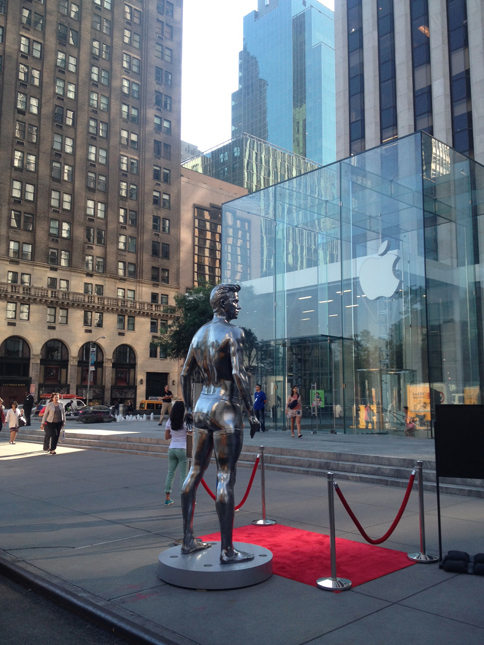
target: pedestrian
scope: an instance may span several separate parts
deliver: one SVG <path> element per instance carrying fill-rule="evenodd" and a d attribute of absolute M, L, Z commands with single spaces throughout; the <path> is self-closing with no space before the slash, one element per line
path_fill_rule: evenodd
<path fill-rule="evenodd" d="M 10 437 L 9 444 L 15 444 L 15 442 L 20 424 L 20 413 L 17 402 L 11 402 L 11 408 L 7 412 L 5 418 L 4 425 L 8 426 L 10 430 Z"/>
<path fill-rule="evenodd" d="M 408 406 L 404 406 L 403 408 L 405 415 L 405 436 L 415 437 L 415 431 L 416 425 L 415 427 L 414 419 L 410 414 L 410 412 Z"/>
<path fill-rule="evenodd" d="M 162 397 L 162 408 L 161 406 L 159 425 L 162 425 L 163 420 L 166 412 L 170 415 L 172 408 L 172 401 L 173 395 L 169 388 L 168 384 L 164 386 L 164 391 Z"/>
<path fill-rule="evenodd" d="M 372 420 L 372 411 L 371 407 L 369 403 L 367 403 L 364 410 L 364 415 L 365 429 L 369 429 L 369 425 L 371 424 Z"/>
<path fill-rule="evenodd" d="M 286 416 L 290 419 L 291 431 L 291 435 L 294 439 L 294 422 L 296 419 L 297 430 L 298 434 L 298 438 L 302 438 L 301 427 L 301 421 L 302 411 L 301 398 L 299 394 L 297 386 L 293 386 L 290 395 L 287 400 L 286 405 Z"/>
<path fill-rule="evenodd" d="M 254 402 L 254 411 L 256 416 L 260 423 L 260 431 L 265 433 L 265 409 L 264 407 L 267 402 L 265 393 L 261 389 L 261 385 L 257 383 L 255 387 Z"/>
<path fill-rule="evenodd" d="M 53 394 L 48 404 L 46 405 L 42 419 L 41 430 L 45 429 L 45 433 L 43 447 L 44 452 L 47 452 L 52 455 L 56 455 L 56 449 L 60 434 L 61 431 L 65 424 L 65 411 L 63 406 L 59 401 L 59 394 Z"/>
<path fill-rule="evenodd" d="M 6 418 L 5 417 L 3 402 L 3 399 L 0 398 L 0 425 L 2 428 L 5 423 Z"/>
<path fill-rule="evenodd" d="M 169 467 L 165 485 L 165 493 L 166 497 L 164 505 L 168 506 L 174 503 L 170 497 L 176 468 L 180 465 L 180 481 L 182 487 L 187 475 L 188 465 L 188 461 L 186 453 L 187 435 L 188 429 L 184 422 L 185 407 L 183 401 L 176 401 L 173 405 L 165 429 L 165 440 L 171 439 L 168 454 Z"/>
<path fill-rule="evenodd" d="M 26 421 L 25 426 L 31 426 L 31 415 L 32 409 L 34 405 L 34 398 L 30 392 L 26 392 L 26 396 L 23 405 L 23 410 Z"/>

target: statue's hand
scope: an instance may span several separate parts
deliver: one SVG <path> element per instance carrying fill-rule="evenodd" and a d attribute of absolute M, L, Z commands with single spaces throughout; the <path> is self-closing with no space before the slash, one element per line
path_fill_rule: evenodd
<path fill-rule="evenodd" d="M 184 420 L 185 425 L 189 426 L 193 426 L 193 415 L 191 409 L 188 409 L 185 411 Z"/>
<path fill-rule="evenodd" d="M 256 416 L 254 415 L 250 415 L 249 417 L 250 431 L 250 437 L 253 438 L 256 432 L 259 431 L 260 427 L 260 423 Z"/>

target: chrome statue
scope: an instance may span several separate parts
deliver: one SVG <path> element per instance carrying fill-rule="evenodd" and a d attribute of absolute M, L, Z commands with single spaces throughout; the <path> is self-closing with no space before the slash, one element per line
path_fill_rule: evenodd
<path fill-rule="evenodd" d="M 181 383 L 186 409 L 186 422 L 194 424 L 193 464 L 183 485 L 181 494 L 184 530 L 181 552 L 186 555 L 212 546 L 196 538 L 193 531 L 193 520 L 197 488 L 211 460 L 212 451 L 215 451 L 217 470 L 216 508 L 219 518 L 221 537 L 221 550 L 220 559 L 222 563 L 235 563 L 253 559 L 253 554 L 237 551 L 233 544 L 234 502 L 234 487 L 236 476 L 236 467 L 243 445 L 243 431 L 242 404 L 248 412 L 252 437 L 260 427 L 253 409 L 247 374 L 243 366 L 245 337 L 242 328 L 230 324 L 231 320 L 236 319 L 240 310 L 238 294 L 241 286 L 233 284 L 220 284 L 211 291 L 210 301 L 214 314 L 213 319 L 198 330 L 191 343 L 181 376 Z M 193 412 L 191 375 L 198 366 L 203 376 L 203 388 Z"/>

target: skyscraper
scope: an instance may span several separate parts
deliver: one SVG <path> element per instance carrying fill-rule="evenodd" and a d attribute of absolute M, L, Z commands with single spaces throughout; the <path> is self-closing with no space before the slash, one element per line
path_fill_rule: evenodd
<path fill-rule="evenodd" d="M 343 158 L 422 129 L 450 146 L 482 163 L 484 159 L 484 54 L 482 46 L 484 34 L 484 6 L 480 0 L 341 0 L 335 5 L 335 37 L 338 72 L 336 80 L 337 132 L 337 158 Z"/>
<path fill-rule="evenodd" d="M 335 158 L 335 81 L 333 12 L 316 0 L 259 0 L 258 9 L 244 18 L 244 47 L 239 57 L 239 88 L 232 96 L 232 137 L 247 133 L 322 164 L 331 163 Z"/>
<path fill-rule="evenodd" d="M 33 383 L 36 395 L 55 390 L 85 395 L 88 370 L 89 340 L 98 340 L 94 374 L 91 384 L 92 397 L 101 402 L 142 399 L 162 372 L 166 382 L 175 368 L 171 362 L 156 360 L 156 348 L 149 347 L 149 337 L 170 314 L 169 305 L 178 289 L 179 251 L 180 118 L 182 0 L 34 0 L 0 0 L 0 59 L 1 67 L 0 162 L 0 305 L 7 322 L 0 334 L 0 390 L 8 401 L 14 384 L 23 389 Z"/>

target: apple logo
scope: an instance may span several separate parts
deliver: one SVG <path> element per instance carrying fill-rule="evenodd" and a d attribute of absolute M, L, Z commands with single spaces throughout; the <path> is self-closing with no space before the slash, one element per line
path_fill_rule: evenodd
<path fill-rule="evenodd" d="M 363 291 L 370 301 L 382 297 L 389 298 L 395 293 L 400 283 L 400 279 L 394 274 L 394 269 L 399 259 L 398 251 L 392 251 L 388 252 L 389 240 L 386 240 L 381 244 L 377 255 L 368 258 L 360 265 L 359 276 L 360 284 Z"/>

